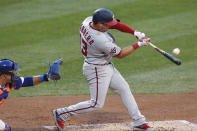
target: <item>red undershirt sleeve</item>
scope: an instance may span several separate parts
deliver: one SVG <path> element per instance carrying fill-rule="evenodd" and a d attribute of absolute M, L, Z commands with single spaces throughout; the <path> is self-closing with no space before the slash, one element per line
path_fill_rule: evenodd
<path fill-rule="evenodd" d="M 130 34 L 134 35 L 135 30 L 130 27 L 127 25 L 121 22 L 118 22 L 118 23 L 110 28 L 111 29 L 116 29 L 122 32 L 128 33 L 132 33 Z"/>

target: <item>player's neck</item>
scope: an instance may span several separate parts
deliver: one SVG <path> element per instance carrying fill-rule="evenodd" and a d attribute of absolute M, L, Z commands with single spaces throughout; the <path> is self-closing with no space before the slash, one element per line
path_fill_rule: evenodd
<path fill-rule="evenodd" d="M 89 25 L 92 29 L 97 30 L 99 31 L 96 26 L 97 25 L 93 24 L 93 22 L 90 22 Z"/>

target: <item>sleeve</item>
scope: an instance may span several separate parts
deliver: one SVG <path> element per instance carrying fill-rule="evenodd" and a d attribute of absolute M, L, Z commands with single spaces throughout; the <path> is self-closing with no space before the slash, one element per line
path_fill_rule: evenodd
<path fill-rule="evenodd" d="M 102 42 L 99 44 L 97 44 L 97 48 L 101 51 L 109 55 L 114 56 L 118 55 L 120 53 L 121 49 L 121 48 L 116 45 L 115 43 L 109 42 Z"/>
<path fill-rule="evenodd" d="M 33 86 L 33 76 L 25 77 L 19 77 L 18 75 L 18 79 L 16 83 L 15 84 L 14 89 L 21 89 L 19 88 L 23 87 Z"/>
<path fill-rule="evenodd" d="M 135 30 L 127 25 L 123 23 L 119 22 L 118 23 L 110 28 L 111 29 L 116 29 L 122 32 L 129 33 L 133 35 L 134 35 Z"/>
<path fill-rule="evenodd" d="M 15 84 L 14 89 L 16 89 L 16 90 L 21 88 L 23 84 L 24 80 L 24 78 L 22 77 L 17 76 L 18 78 L 17 82 Z"/>
<path fill-rule="evenodd" d="M 29 77 L 24 77 L 24 81 L 22 85 L 24 87 L 34 86 L 33 85 L 33 76 L 27 76 Z"/>

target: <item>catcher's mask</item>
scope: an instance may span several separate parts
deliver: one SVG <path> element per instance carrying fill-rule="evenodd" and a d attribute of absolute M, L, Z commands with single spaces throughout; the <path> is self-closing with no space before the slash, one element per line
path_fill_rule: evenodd
<path fill-rule="evenodd" d="M 11 83 L 15 84 L 17 82 L 18 78 L 17 76 L 16 78 L 16 74 L 18 69 L 18 64 L 15 62 L 11 60 L 7 59 L 1 59 L 0 62 L 0 76 L 2 74 L 6 74 L 11 76 Z"/>

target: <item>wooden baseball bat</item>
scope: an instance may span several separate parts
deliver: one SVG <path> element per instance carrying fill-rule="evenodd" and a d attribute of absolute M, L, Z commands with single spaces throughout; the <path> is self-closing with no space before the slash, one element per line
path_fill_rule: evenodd
<path fill-rule="evenodd" d="M 155 49 L 155 50 L 159 52 L 164 56 L 177 65 L 181 65 L 181 60 L 180 60 L 176 58 L 170 54 L 159 48 L 153 44 L 151 43 L 148 44 Z"/>

